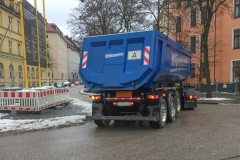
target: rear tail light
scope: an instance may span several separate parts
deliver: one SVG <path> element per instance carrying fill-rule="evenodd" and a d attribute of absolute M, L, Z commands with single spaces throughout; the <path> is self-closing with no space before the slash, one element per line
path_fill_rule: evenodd
<path fill-rule="evenodd" d="M 151 95 L 147 95 L 147 99 L 156 100 L 154 99 L 159 99 L 159 95 L 155 94 L 149 94 Z"/>
<path fill-rule="evenodd" d="M 188 98 L 188 99 L 192 100 L 190 99 L 196 99 L 198 97 L 195 95 L 189 95 Z"/>
<path fill-rule="evenodd" d="M 162 96 L 165 97 L 166 97 L 166 93 L 162 93 Z"/>
<path fill-rule="evenodd" d="M 100 95 L 92 95 L 91 98 L 92 96 L 92 100 L 101 100 L 102 98 L 102 96 Z"/>

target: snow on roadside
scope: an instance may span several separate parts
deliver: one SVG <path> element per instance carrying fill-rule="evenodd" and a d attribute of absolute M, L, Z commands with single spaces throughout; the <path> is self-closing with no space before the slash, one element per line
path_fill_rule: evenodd
<path fill-rule="evenodd" d="M 36 119 L 20 120 L 4 119 L 0 119 L 0 133 L 2 133 L 12 131 L 18 132 L 25 131 L 39 130 L 44 129 L 57 127 L 62 126 L 66 126 L 74 124 L 79 124 L 84 123 L 85 116 L 81 115 L 73 115 L 75 116 L 70 116 L 60 117 L 45 119 Z M 70 98 L 71 103 L 80 107 L 83 109 L 82 112 L 83 113 L 90 115 L 92 111 L 91 107 L 91 103 L 79 100 L 80 99 L 74 98 Z M 9 114 L 6 114 L 0 113 L 0 118 Z"/>
<path fill-rule="evenodd" d="M 203 98 L 199 98 L 196 100 L 233 100 L 235 99 L 225 98 L 216 98 L 218 97 L 212 98 L 205 98 L 201 97 Z"/>

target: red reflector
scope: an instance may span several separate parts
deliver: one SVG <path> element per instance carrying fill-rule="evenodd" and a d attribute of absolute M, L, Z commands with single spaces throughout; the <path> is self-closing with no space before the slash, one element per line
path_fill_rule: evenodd
<path fill-rule="evenodd" d="M 166 97 L 166 94 L 164 93 L 161 95 L 164 97 Z"/>
<path fill-rule="evenodd" d="M 116 102 L 114 102 L 113 105 L 116 106 Z"/>
<path fill-rule="evenodd" d="M 159 95 L 152 94 L 154 95 L 147 95 L 147 99 L 158 99 L 159 97 Z"/>
<path fill-rule="evenodd" d="M 132 107 L 134 104 L 133 102 L 130 103 Z"/>

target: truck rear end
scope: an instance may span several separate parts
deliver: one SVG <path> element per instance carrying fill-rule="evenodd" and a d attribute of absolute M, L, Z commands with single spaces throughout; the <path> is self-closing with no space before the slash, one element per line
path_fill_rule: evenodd
<path fill-rule="evenodd" d="M 190 75 L 190 65 L 192 54 L 180 45 L 156 30 L 152 31 L 134 32 L 121 34 L 97 36 L 98 37 L 89 37 L 84 39 L 82 56 L 79 68 L 79 73 L 85 86 L 91 90 L 98 94 L 92 96 L 93 103 L 92 110 L 92 116 L 87 116 L 88 119 L 92 119 L 99 126 L 107 126 L 111 120 L 140 121 L 150 121 L 150 125 L 154 128 L 160 128 L 164 127 L 167 121 L 172 122 L 178 117 L 181 106 L 185 106 L 185 100 L 191 96 L 191 100 L 186 106 L 196 107 L 196 94 L 186 95 L 190 92 L 185 93 L 182 85 L 177 86 L 174 84 L 180 84 Z"/>

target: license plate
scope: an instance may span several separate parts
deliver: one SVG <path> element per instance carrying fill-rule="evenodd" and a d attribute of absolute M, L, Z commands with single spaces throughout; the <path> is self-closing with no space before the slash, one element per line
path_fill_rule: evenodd
<path fill-rule="evenodd" d="M 132 97 L 132 91 L 117 91 L 116 93 L 116 97 L 120 98 L 131 97 Z"/>
<path fill-rule="evenodd" d="M 132 104 L 129 102 L 117 102 L 117 106 L 130 106 Z"/>

